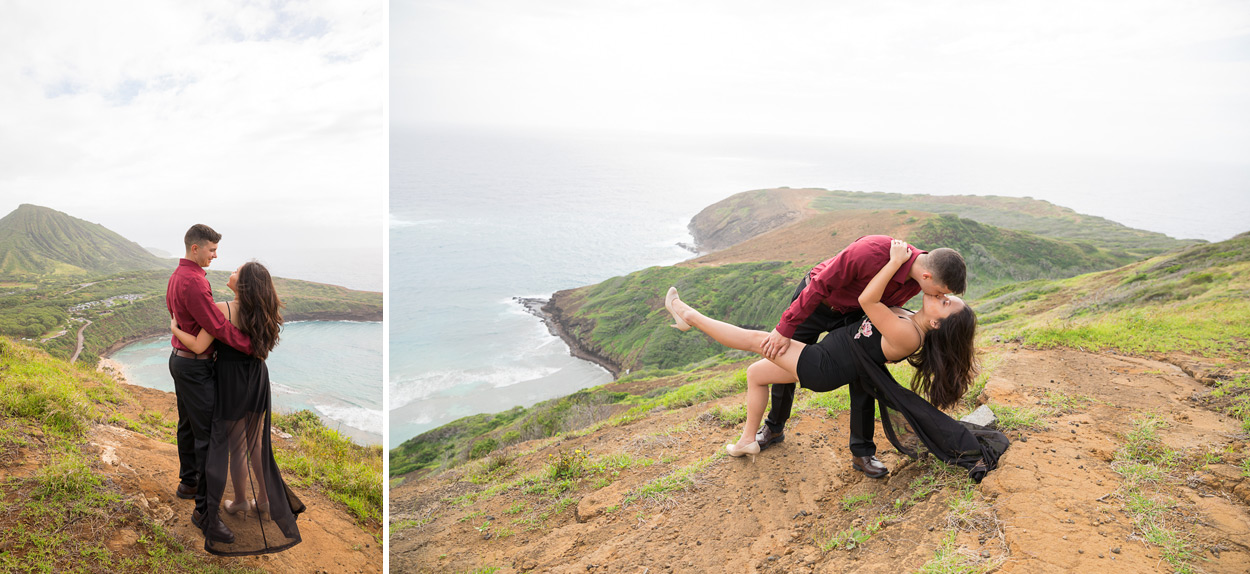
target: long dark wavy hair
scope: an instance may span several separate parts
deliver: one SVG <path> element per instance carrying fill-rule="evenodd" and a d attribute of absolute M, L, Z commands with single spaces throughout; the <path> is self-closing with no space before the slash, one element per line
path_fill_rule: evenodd
<path fill-rule="evenodd" d="M 925 336 L 922 347 L 906 359 L 916 369 L 912 382 L 912 389 L 919 394 L 926 395 L 929 401 L 940 409 L 947 409 L 957 404 L 972 383 L 978 369 L 975 358 L 974 343 L 977 319 L 971 307 L 965 305 L 964 309 L 950 315 L 941 321 L 938 328 L 930 330 Z"/>
<path fill-rule="evenodd" d="M 283 321 L 280 310 L 285 305 L 278 297 L 269 271 L 261 264 L 253 260 L 243 265 L 238 271 L 236 282 L 236 295 L 239 305 L 239 330 L 250 337 L 253 356 L 264 360 L 270 351 L 278 344 L 279 335 Z"/>

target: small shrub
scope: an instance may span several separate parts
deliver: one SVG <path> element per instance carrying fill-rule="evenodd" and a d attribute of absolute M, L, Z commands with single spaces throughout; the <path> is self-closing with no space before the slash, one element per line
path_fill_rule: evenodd
<path fill-rule="evenodd" d="M 573 451 L 560 450 L 557 455 L 549 455 L 554 459 L 546 466 L 546 474 L 550 480 L 555 481 L 580 478 L 586 473 L 588 456 L 584 451 L 578 449 Z"/>
<path fill-rule="evenodd" d="M 488 437 L 474 443 L 469 453 L 469 459 L 478 459 L 494 451 L 498 446 L 498 442 L 496 439 Z"/>

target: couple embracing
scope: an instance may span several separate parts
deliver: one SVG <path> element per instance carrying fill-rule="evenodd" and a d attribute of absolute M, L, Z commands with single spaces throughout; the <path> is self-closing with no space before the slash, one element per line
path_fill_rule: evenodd
<path fill-rule="evenodd" d="M 254 261 L 241 265 L 230 277 L 227 285 L 235 294 L 235 300 L 215 303 L 205 270 L 215 258 L 221 235 L 204 224 L 191 226 L 184 238 L 186 253 L 168 282 L 167 301 L 173 335 L 169 369 L 174 380 L 178 412 L 177 441 L 180 470 L 176 496 L 196 501 L 191 522 L 205 534 L 205 551 L 220 555 L 247 555 L 281 551 L 301 541 L 295 517 L 306 507 L 286 486 L 272 453 L 270 438 L 270 385 L 265 359 L 277 343 L 282 322 L 279 301 L 268 269 Z M 232 499 L 223 501 L 227 484 L 231 485 Z"/>
<path fill-rule="evenodd" d="M 888 475 L 888 470 L 877 458 L 873 440 L 876 403 L 881 404 L 881 422 L 889 439 L 900 451 L 915 457 L 918 450 L 900 441 L 893 425 L 900 424 L 931 453 L 948 463 L 964 466 L 976 482 L 995 466 L 1008 441 L 1001 433 L 951 419 L 941 409 L 953 407 L 968 389 L 976 373 L 974 350 L 976 316 L 970 307 L 951 293 L 963 293 L 967 282 L 964 259 L 953 249 L 941 248 L 926 252 L 884 235 L 860 237 L 838 255 L 814 267 L 801 282 L 776 329 L 771 333 L 745 329 L 706 317 L 680 299 L 676 288 L 670 288 L 664 303 L 681 331 L 693 326 L 727 347 L 757 353 L 765 357 L 747 368 L 747 417 L 741 437 L 725 447 L 731 456 L 755 455 L 762 449 L 784 440 L 784 427 L 792 407 L 795 383 L 815 392 L 826 392 L 847 385 L 850 398 L 850 461 L 852 468 L 874 479 Z M 884 365 L 906 359 L 915 369 L 911 391 L 896 383 Z M 921 307 L 914 312 L 901 307 L 918 293 L 923 293 Z M 771 387 L 772 407 L 767 419 L 762 422 Z"/>

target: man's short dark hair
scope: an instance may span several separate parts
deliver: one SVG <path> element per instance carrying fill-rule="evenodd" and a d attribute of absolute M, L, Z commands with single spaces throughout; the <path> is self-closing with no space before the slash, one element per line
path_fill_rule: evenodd
<path fill-rule="evenodd" d="M 928 252 L 927 266 L 935 281 L 943 285 L 956 294 L 962 294 L 966 289 L 966 267 L 965 262 L 961 255 L 953 249 L 947 248 L 939 248 Z"/>
<path fill-rule="evenodd" d="M 203 245 L 208 242 L 215 243 L 219 243 L 222 235 L 205 224 L 194 224 L 186 233 L 184 237 L 184 245 L 188 251 L 193 244 Z"/>

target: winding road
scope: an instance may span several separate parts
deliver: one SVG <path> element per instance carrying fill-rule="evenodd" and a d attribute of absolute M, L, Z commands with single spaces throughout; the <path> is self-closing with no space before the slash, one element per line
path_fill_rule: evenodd
<path fill-rule="evenodd" d="M 90 320 L 85 320 L 85 324 L 78 330 L 77 337 L 77 347 L 69 362 L 74 363 L 82 351 L 84 344 L 84 329 L 92 323 Z"/>

